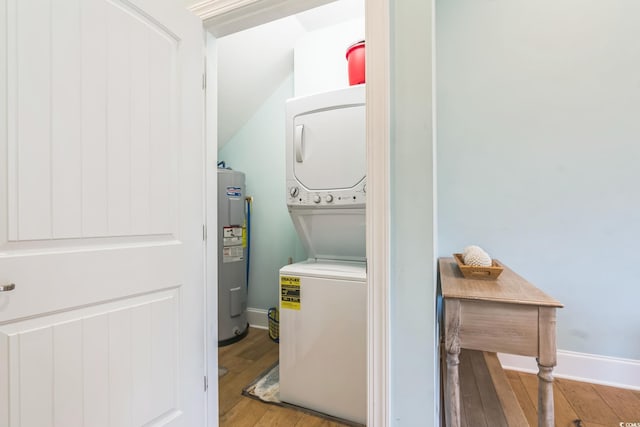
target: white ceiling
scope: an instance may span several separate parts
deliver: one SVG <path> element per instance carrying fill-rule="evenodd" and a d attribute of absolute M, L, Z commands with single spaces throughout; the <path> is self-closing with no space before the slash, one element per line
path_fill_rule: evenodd
<path fill-rule="evenodd" d="M 293 49 L 297 41 L 305 32 L 319 29 L 351 19 L 364 16 L 364 0 L 340 0 L 305 12 L 220 38 L 217 43 L 218 51 L 218 147 L 220 148 L 234 136 L 237 132 L 253 115 L 263 103 L 293 71 Z"/>

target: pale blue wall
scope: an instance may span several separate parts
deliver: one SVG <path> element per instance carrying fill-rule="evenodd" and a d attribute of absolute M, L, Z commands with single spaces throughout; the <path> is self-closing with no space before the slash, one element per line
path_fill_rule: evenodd
<path fill-rule="evenodd" d="M 246 194 L 254 197 L 252 217 L 251 253 L 248 301 L 249 308 L 267 309 L 278 304 L 278 270 L 288 263 L 288 258 L 292 256 L 294 263 L 307 258 L 295 231 L 286 207 L 285 174 L 285 100 L 293 96 L 293 79 L 291 74 L 274 92 L 230 141 L 226 143 L 218 153 L 218 159 L 226 161 L 226 165 L 246 174 Z"/>
<path fill-rule="evenodd" d="M 558 349 L 635 359 L 640 359 L 640 332 L 638 262 L 640 251 L 640 45 L 640 3 L 634 0 L 597 1 L 593 0 L 538 1 L 512 0 L 438 0 L 437 5 L 437 66 L 439 254 L 446 257 L 472 243 L 481 245 L 526 278 L 565 304 L 558 317 Z"/>
<path fill-rule="evenodd" d="M 434 213 L 434 186 L 432 110 L 432 69 L 431 33 L 432 1 L 418 0 L 396 0 L 391 2 L 392 8 L 391 30 L 392 34 L 391 89 L 392 132 L 391 137 L 391 231 L 391 276 L 390 285 L 391 307 L 391 409 L 392 425 L 409 427 L 436 425 L 439 410 L 437 364 L 437 342 L 435 322 Z"/>

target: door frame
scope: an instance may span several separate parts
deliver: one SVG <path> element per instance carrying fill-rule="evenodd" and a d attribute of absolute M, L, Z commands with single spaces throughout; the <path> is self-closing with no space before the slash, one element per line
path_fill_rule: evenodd
<path fill-rule="evenodd" d="M 366 221 L 367 287 L 368 291 L 367 300 L 367 424 L 371 427 L 385 427 L 390 425 L 390 196 L 390 47 L 391 40 L 390 25 L 390 0 L 365 0 L 365 34 L 367 55 L 366 72 L 367 77 L 366 98 L 367 102 L 366 115 L 367 178 L 368 183 Z M 205 0 L 192 5 L 190 9 L 203 20 L 206 31 L 217 38 L 334 1 L 333 0 Z M 209 426 L 217 426 L 217 376 L 209 369 L 211 386 L 216 386 L 214 393 L 208 393 L 208 400 L 213 402 L 215 410 L 209 413 Z M 207 349 L 216 349 L 217 343 L 208 342 L 218 335 L 207 332 Z M 217 354 L 207 360 L 217 368 Z M 217 158 L 217 153 L 208 153 L 209 165 L 212 158 Z M 207 277 L 208 295 L 214 292 Z M 207 64 L 215 65 L 215 59 Z M 207 327 L 213 323 L 207 319 Z"/>

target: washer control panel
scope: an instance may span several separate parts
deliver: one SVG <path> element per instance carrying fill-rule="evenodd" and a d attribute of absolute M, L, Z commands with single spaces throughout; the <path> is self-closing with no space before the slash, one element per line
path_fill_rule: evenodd
<path fill-rule="evenodd" d="M 311 207 L 318 206 L 328 207 L 333 206 L 343 206 L 364 205 L 366 201 L 366 179 L 353 188 L 344 190 L 332 190 L 320 191 L 308 190 L 295 181 L 289 181 L 287 184 L 287 204 L 291 206 L 307 206 Z"/>

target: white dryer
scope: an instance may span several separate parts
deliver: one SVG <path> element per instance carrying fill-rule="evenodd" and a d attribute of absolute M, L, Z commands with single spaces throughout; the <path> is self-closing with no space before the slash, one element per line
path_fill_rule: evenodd
<path fill-rule="evenodd" d="M 309 257 L 307 261 L 283 267 L 280 272 L 280 400 L 358 423 L 366 423 L 366 310 L 365 195 L 366 189 L 365 86 L 359 85 L 335 91 L 289 100 L 286 106 L 286 174 L 287 204 L 293 223 Z"/>
<path fill-rule="evenodd" d="M 295 227 L 310 258 L 365 261 L 365 251 L 366 148 L 365 129 L 365 89 L 364 84 L 343 89 L 289 100 L 286 105 L 286 166 L 287 204 Z"/>

